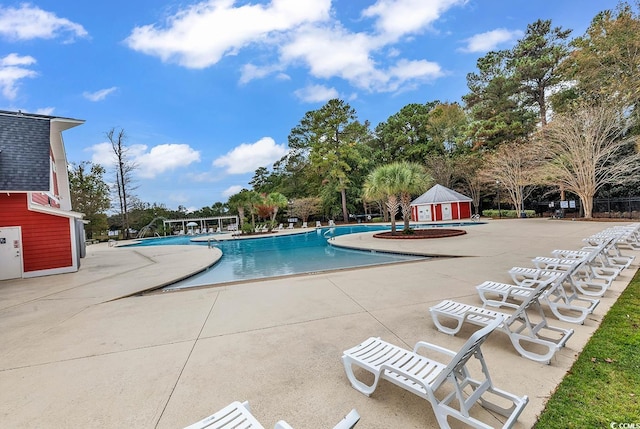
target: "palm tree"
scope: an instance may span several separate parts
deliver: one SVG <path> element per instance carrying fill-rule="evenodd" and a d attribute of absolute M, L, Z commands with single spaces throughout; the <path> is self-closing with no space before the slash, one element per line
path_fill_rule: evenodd
<path fill-rule="evenodd" d="M 288 199 L 282 194 L 278 192 L 273 192 L 268 194 L 264 202 L 271 207 L 271 214 L 270 212 L 272 226 L 274 225 L 277 214 L 280 208 L 284 208 L 288 206 Z"/>
<path fill-rule="evenodd" d="M 231 210 L 237 211 L 239 219 L 240 224 L 240 228 L 242 228 L 244 221 L 244 213 L 246 206 L 246 193 L 250 191 L 244 189 L 236 194 L 230 196 L 227 203 Z"/>
<path fill-rule="evenodd" d="M 391 231 L 393 236 L 396 231 L 396 225 L 395 218 L 401 206 L 402 208 L 405 232 L 409 230 L 409 224 L 411 213 L 410 202 L 411 204 L 411 195 L 422 192 L 428 185 L 431 180 L 422 166 L 416 163 L 404 162 L 398 162 L 377 167 L 367 178 L 364 188 L 364 195 L 367 200 L 386 200 L 386 205 L 390 215 L 391 221 Z"/>
<path fill-rule="evenodd" d="M 384 200 L 391 219 L 391 232 L 393 236 L 396 231 L 396 227 L 395 218 L 399 209 L 399 203 L 395 187 L 394 172 L 394 168 L 391 164 L 378 167 L 368 175 L 364 185 L 364 198 L 371 201 L 380 200 Z"/>
<path fill-rule="evenodd" d="M 431 182 L 431 178 L 427 173 L 424 167 L 416 163 L 407 162 L 403 162 L 398 164 L 398 188 L 400 195 L 400 201 L 404 224 L 404 231 L 408 232 L 410 227 L 411 211 L 411 196 L 423 193 Z"/>
<path fill-rule="evenodd" d="M 240 219 L 240 227 L 242 228 L 244 222 L 245 210 L 248 210 L 252 218 L 252 228 L 255 229 L 255 221 L 256 207 L 263 200 L 257 192 L 243 189 L 238 193 L 233 195 L 229 198 L 228 203 L 229 207 L 236 210 Z"/>

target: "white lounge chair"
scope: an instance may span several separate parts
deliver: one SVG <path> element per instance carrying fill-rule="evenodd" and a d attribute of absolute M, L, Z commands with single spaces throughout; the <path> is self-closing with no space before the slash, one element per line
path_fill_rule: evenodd
<path fill-rule="evenodd" d="M 277 230 L 283 230 L 284 228 L 283 223 L 280 223 L 277 228 Z"/>
<path fill-rule="evenodd" d="M 640 250 L 640 223 L 633 223 L 628 225 L 622 226 L 615 226 L 604 231 L 605 233 L 609 232 L 610 233 L 618 234 L 618 239 L 617 237 L 616 244 L 620 247 L 622 247 L 633 250 Z"/>
<path fill-rule="evenodd" d="M 316 228 L 320 228 L 322 227 L 321 222 L 322 221 L 316 221 Z"/>
<path fill-rule="evenodd" d="M 290 222 L 288 228 L 286 229 L 294 229 L 294 223 L 292 222 Z"/>
<path fill-rule="evenodd" d="M 528 396 L 519 397 L 493 386 L 488 369 L 480 348 L 482 344 L 491 332 L 503 322 L 501 318 L 497 318 L 473 334 L 457 353 L 427 342 L 418 342 L 412 352 L 373 337 L 344 352 L 342 358 L 347 377 L 355 389 L 368 396 L 375 391 L 380 378 L 385 379 L 430 402 L 437 420 L 441 428 L 449 428 L 448 418 L 452 417 L 476 428 L 491 428 L 492 426 L 470 415 L 470 411 L 474 405 L 478 404 L 506 417 L 503 428 L 511 428 L 528 402 Z M 472 378 L 466 364 L 472 356 L 480 362 L 484 378 L 480 380 Z M 353 366 L 360 367 L 373 374 L 374 378 L 372 385 L 368 385 L 357 379 L 353 371 Z M 441 363 L 426 357 L 417 352 L 425 348 L 448 357 L 448 363 Z M 512 405 L 507 408 L 497 405 L 484 396 L 485 392 L 499 397 Z M 442 399 L 438 399 L 445 388 L 439 389 L 449 383 L 452 388 Z"/>
<path fill-rule="evenodd" d="M 203 429 L 207 428 L 216 429 L 250 429 L 265 429 L 255 418 L 251 413 L 248 401 L 242 403 L 235 401 L 214 414 L 185 428 L 186 429 Z M 335 426 L 334 429 L 352 429 L 358 422 L 360 417 L 355 408 L 345 416 L 342 421 Z M 275 424 L 274 429 L 294 429 L 282 419 Z"/>
<path fill-rule="evenodd" d="M 514 313 L 510 314 L 500 312 L 481 307 L 446 300 L 430 308 L 433 321 L 439 331 L 453 335 L 459 332 L 465 321 L 481 326 L 485 326 L 501 316 L 504 320 L 497 329 L 508 335 L 514 347 L 522 356 L 532 360 L 548 364 L 556 352 L 563 347 L 574 331 L 548 325 L 543 309 L 538 301 L 548 286 L 545 282 L 540 282 L 529 295 L 519 305 L 513 304 L 503 304 L 515 309 Z M 532 322 L 526 311 L 531 307 L 537 307 L 538 323 Z M 456 324 L 453 328 L 443 325 L 440 320 L 441 317 L 454 320 Z M 544 336 L 542 332 L 553 333 L 554 337 Z"/>
<path fill-rule="evenodd" d="M 303 222 L 302 227 L 303 228 L 307 228 L 308 226 L 307 222 Z"/>
<path fill-rule="evenodd" d="M 535 291 L 536 286 L 543 282 L 548 285 L 538 300 L 546 304 L 557 318 L 566 322 L 583 324 L 587 316 L 592 313 L 599 303 L 597 299 L 584 298 L 576 293 L 569 294 L 562 285 L 567 279 L 569 273 L 549 271 L 547 272 L 539 271 L 537 276 L 528 277 L 519 275 L 519 270 L 531 271 L 533 269 L 514 267 L 510 273 L 516 285 L 491 281 L 486 281 L 475 287 L 485 306 L 499 307 L 506 306 L 510 303 L 522 301 Z"/>
<path fill-rule="evenodd" d="M 635 241 L 630 239 L 622 232 L 614 230 L 612 231 L 605 231 L 582 240 L 587 246 L 582 249 L 585 250 L 602 247 L 602 254 L 605 260 L 606 266 L 615 266 L 620 268 L 621 270 L 626 268 L 632 263 L 635 258 L 634 256 L 628 256 L 621 253 L 620 247 L 627 247 Z M 636 250 L 640 249 L 640 247 L 635 247 L 631 246 L 631 249 Z"/>
<path fill-rule="evenodd" d="M 538 269 L 544 270 L 563 271 L 569 271 L 570 281 L 580 293 L 589 296 L 602 296 L 610 286 L 612 282 L 619 274 L 618 269 L 610 269 L 598 267 L 584 260 L 577 259 L 542 257 L 538 257 L 532 260 Z"/>
<path fill-rule="evenodd" d="M 330 227 L 334 227 L 336 226 L 334 222 L 334 220 L 330 219 L 328 225 Z"/>

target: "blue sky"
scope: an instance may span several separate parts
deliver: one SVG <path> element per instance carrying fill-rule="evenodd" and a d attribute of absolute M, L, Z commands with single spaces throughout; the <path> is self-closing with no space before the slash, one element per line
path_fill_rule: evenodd
<path fill-rule="evenodd" d="M 369 120 L 374 127 L 407 104 L 437 100 L 455 102 L 467 93 L 466 74 L 475 71 L 476 60 L 491 50 L 510 48 L 523 35 L 527 25 L 538 19 L 551 19 L 554 25 L 573 30 L 572 37 L 582 35 L 597 12 L 615 8 L 618 0 L 264 0 L 239 1 L 227 0 L 114 0 L 103 2 L 68 0 L 0 1 L 0 108 L 82 119 L 86 123 L 63 133 L 69 162 L 92 161 L 111 169 L 111 156 L 105 135 L 111 128 L 125 129 L 130 158 L 137 163 L 135 193 L 142 201 L 197 209 L 223 200 L 247 186 L 257 167 L 270 167 L 287 152 L 287 135 L 308 111 L 318 109 L 330 98 L 341 98 L 355 108 L 361 121 Z"/>

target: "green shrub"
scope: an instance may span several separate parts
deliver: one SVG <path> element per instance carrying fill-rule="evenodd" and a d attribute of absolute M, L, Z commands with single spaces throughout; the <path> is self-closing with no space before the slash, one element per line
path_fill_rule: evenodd
<path fill-rule="evenodd" d="M 520 216 L 520 211 L 514 210 L 509 210 L 501 209 L 499 213 L 498 210 L 491 209 L 482 211 L 482 216 L 486 217 L 497 218 L 501 217 L 506 218 L 516 218 Z M 524 210 L 526 217 L 535 217 L 536 214 L 534 210 Z"/>

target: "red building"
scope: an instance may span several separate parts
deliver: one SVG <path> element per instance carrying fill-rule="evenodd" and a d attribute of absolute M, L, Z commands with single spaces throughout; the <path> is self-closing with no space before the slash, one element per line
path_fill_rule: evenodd
<path fill-rule="evenodd" d="M 412 213 L 412 220 L 425 222 L 454 220 L 471 218 L 471 205 L 472 199 L 455 191 L 438 184 L 436 184 L 424 194 L 417 198 L 411 203 Z"/>
<path fill-rule="evenodd" d="M 23 278 L 78 271 L 81 259 L 84 255 L 85 247 L 82 214 L 72 211 L 66 158 L 62 135 L 63 131 L 82 124 L 82 120 L 16 112 L 0 111 L 0 279 Z"/>

